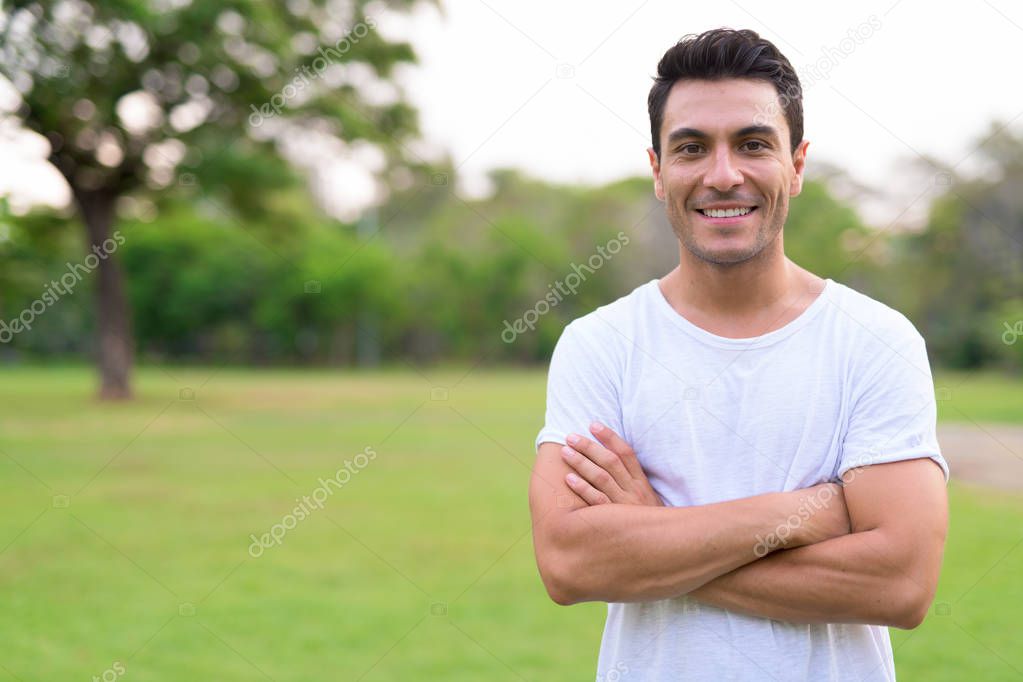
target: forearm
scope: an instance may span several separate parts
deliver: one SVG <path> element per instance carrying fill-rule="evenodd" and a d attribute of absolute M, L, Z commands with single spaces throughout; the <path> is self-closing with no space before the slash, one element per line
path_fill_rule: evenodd
<path fill-rule="evenodd" d="M 736 612 L 795 623 L 864 623 L 909 628 L 915 627 L 922 618 L 933 595 L 931 576 L 921 575 L 912 564 L 912 558 L 879 528 L 831 539 L 815 544 L 778 552 L 712 580 L 690 593 L 691 597 L 701 602 Z"/>
<path fill-rule="evenodd" d="M 588 601 L 628 602 L 657 600 L 685 594 L 715 578 L 758 559 L 756 548 L 759 538 L 774 532 L 798 507 L 800 500 L 791 493 L 773 493 L 714 504 L 689 507 L 659 507 L 611 504 L 580 508 L 566 515 L 552 535 L 555 540 L 560 603 Z M 794 535 L 790 540 L 790 546 L 801 544 L 801 538 Z"/>

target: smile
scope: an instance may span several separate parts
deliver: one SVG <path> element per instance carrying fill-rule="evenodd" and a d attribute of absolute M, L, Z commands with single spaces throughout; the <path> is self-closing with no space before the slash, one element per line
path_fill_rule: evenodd
<path fill-rule="evenodd" d="M 705 216 L 713 218 L 729 218 L 745 216 L 753 212 L 757 207 L 736 207 L 738 208 L 720 209 L 697 209 L 698 212 Z"/>

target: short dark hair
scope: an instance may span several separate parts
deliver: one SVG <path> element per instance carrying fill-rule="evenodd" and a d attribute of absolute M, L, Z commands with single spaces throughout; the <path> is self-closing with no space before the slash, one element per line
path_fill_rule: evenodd
<path fill-rule="evenodd" d="M 775 86 L 789 128 L 792 153 L 796 150 L 803 136 L 802 90 L 797 74 L 788 59 L 769 41 L 762 38 L 754 31 L 719 28 L 699 34 L 687 34 L 678 43 L 667 50 L 658 64 L 656 76 L 648 97 L 648 103 L 653 149 L 660 159 L 660 136 L 666 101 L 674 83 L 683 79 L 706 80 L 721 80 L 731 78 L 761 79 L 770 82 Z"/>

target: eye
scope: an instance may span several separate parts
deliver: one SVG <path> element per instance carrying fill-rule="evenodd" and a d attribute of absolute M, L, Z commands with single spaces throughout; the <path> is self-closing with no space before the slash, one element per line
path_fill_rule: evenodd
<path fill-rule="evenodd" d="M 676 150 L 684 154 L 692 154 L 699 153 L 700 145 L 695 143 L 688 143 L 681 146 Z"/>
<path fill-rule="evenodd" d="M 759 140 L 749 140 L 741 146 L 746 147 L 751 151 L 755 152 L 760 151 L 767 149 L 767 145 Z M 752 148 L 747 147 L 750 145 L 756 145 L 756 147 Z"/>

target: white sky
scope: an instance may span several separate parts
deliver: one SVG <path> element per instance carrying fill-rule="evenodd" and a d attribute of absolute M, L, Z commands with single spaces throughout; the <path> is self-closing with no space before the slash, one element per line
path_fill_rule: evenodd
<path fill-rule="evenodd" d="M 1023 91 L 1017 83 L 1023 37 L 1023 7 L 1008 0 L 948 4 L 917 0 L 865 0 L 851 3 L 790 2 L 749 0 L 695 3 L 660 0 L 600 3 L 579 0 L 500 2 L 496 0 L 447 0 L 445 18 L 430 10 L 420 11 L 410 29 L 423 62 L 406 86 L 420 110 L 425 137 L 451 150 L 462 171 L 477 179 L 495 166 L 515 166 L 542 177 L 570 182 L 603 182 L 624 176 L 650 173 L 645 150 L 650 141 L 646 98 L 659 58 L 680 36 L 716 27 L 751 28 L 776 44 L 795 66 L 804 85 L 805 137 L 810 140 L 809 163 L 823 159 L 845 169 L 863 183 L 904 195 L 918 189 L 905 187 L 902 159 L 915 157 L 914 150 L 956 164 L 995 116 L 1007 121 L 1023 113 Z M 844 39 L 859 26 L 868 37 L 858 43 Z M 570 78 L 557 78 L 558 64 L 571 65 Z M 832 61 L 824 58 L 826 49 L 837 50 Z M 1013 125 L 1023 127 L 1023 115 Z"/>
<path fill-rule="evenodd" d="M 810 142 L 809 164 L 822 159 L 847 170 L 859 181 L 902 197 L 917 195 L 919 188 L 907 186 L 904 162 L 917 150 L 955 164 L 969 153 L 971 143 L 997 117 L 1023 129 L 1023 93 L 1015 76 L 1021 63 L 1017 47 L 1023 42 L 1023 7 L 1004 0 L 948 5 L 919 0 L 865 0 L 849 4 L 747 0 L 696 4 L 666 0 L 596 3 L 579 0 L 499 2 L 495 0 L 443 0 L 445 14 L 420 6 L 412 17 L 378 13 L 378 29 L 389 37 L 408 37 L 417 47 L 422 64 L 402 73 L 404 85 L 420 112 L 424 137 L 431 146 L 449 149 L 465 178 L 464 191 L 479 191 L 488 169 L 511 166 L 548 180 L 597 183 L 649 172 L 645 150 L 649 143 L 646 98 L 657 62 L 665 50 L 683 35 L 715 27 L 752 28 L 775 43 L 795 65 L 803 81 L 806 137 Z M 11 156 L 5 144 L 6 163 L 0 165 L 0 194 L 14 192 L 41 200 L 55 175 Z M 896 214 L 900 199 L 870 218 L 880 222 Z M 858 27 L 867 38 L 847 39 Z M 67 196 L 61 187 L 52 196 Z"/>

